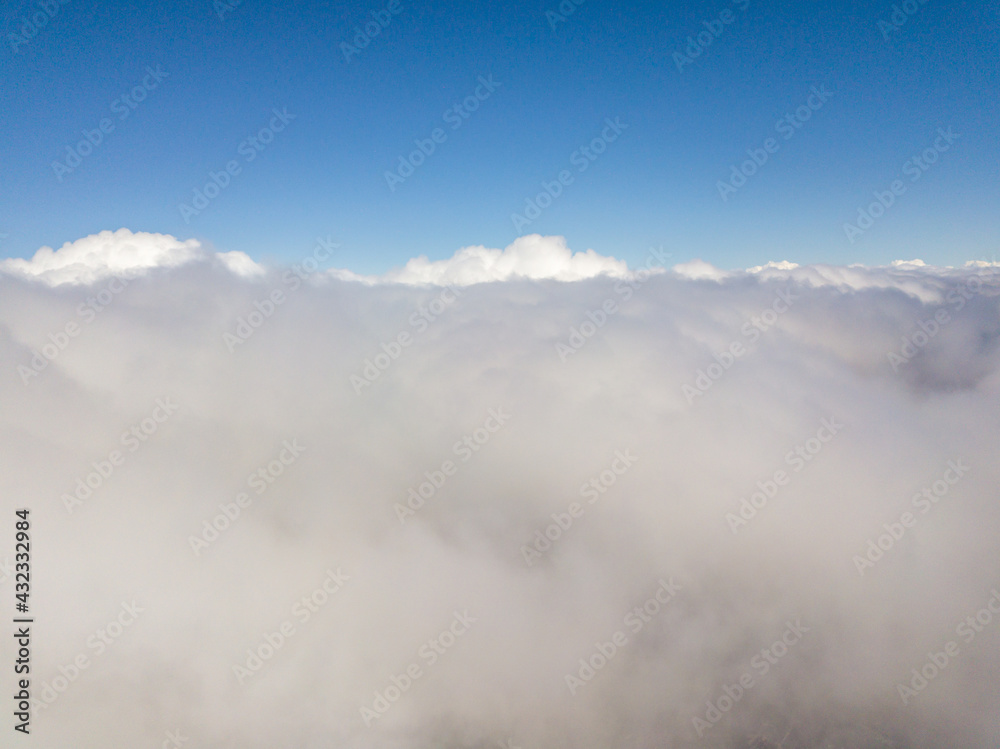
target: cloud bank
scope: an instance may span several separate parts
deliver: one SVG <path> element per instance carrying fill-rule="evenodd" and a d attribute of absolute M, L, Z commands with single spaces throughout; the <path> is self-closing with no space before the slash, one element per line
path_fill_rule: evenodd
<path fill-rule="evenodd" d="M 245 253 L 237 252 L 210 254 L 202 250 L 198 240 L 181 241 L 169 235 L 141 232 L 134 233 L 123 228 L 113 232 L 105 231 L 65 244 L 58 250 L 43 246 L 30 260 L 16 258 L 0 261 L 0 273 L 29 278 L 34 278 L 51 285 L 74 283 L 87 284 L 117 275 L 135 274 L 157 268 L 171 268 L 199 259 L 214 258 L 235 273 L 252 276 L 260 270 Z"/>
<path fill-rule="evenodd" d="M 123 228 L 113 232 L 106 231 L 64 244 L 58 251 L 43 246 L 31 260 L 9 259 L 0 261 L 0 273 L 39 280 L 47 284 L 88 283 L 122 274 L 138 274 L 160 268 L 171 268 L 197 261 L 220 264 L 237 275 L 250 277 L 262 275 L 267 270 L 240 251 L 217 253 L 205 248 L 195 239 L 181 241 L 169 235 L 132 231 Z M 371 284 L 392 283 L 415 285 L 461 285 L 521 279 L 575 281 L 602 276 L 622 277 L 628 273 L 626 262 L 599 255 L 592 250 L 574 253 L 566 247 L 564 238 L 529 235 L 517 239 L 504 250 L 476 246 L 463 248 L 446 260 L 430 261 L 424 256 L 411 259 L 404 267 L 392 270 L 381 276 L 363 276 L 344 269 L 330 268 L 324 272 L 331 277 Z M 329 249 L 333 240 L 321 240 L 320 246 Z"/>
<path fill-rule="evenodd" d="M 638 270 L 592 253 L 571 254 L 560 238 L 525 237 L 503 251 L 472 247 L 443 262 L 416 261 L 379 279 L 349 279 L 314 262 L 270 269 L 167 237 L 118 231 L 0 266 L 0 438 L 6 461 L 0 480 L 5 515 L 32 508 L 32 739 L 41 747 L 158 746 L 169 740 L 204 747 L 653 747 L 993 747 L 1000 733 L 997 632 L 1000 616 L 996 447 L 1000 433 L 1000 280 L 992 264 L 945 270 L 911 262 L 880 268 L 772 264 L 740 272 L 693 263 L 665 270 L 661 253 Z M 13 616 L 13 574 L 0 579 L 4 612 Z M 16 691 L 10 668 L 3 669 L 3 688 Z"/>

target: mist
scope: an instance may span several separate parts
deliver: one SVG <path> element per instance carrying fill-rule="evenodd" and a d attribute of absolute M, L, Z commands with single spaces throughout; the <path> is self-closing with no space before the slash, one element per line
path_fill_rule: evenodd
<path fill-rule="evenodd" d="M 0 266 L 1 493 L 5 520 L 29 507 L 32 527 L 32 734 L 38 747 L 495 747 L 600 749 L 662 747 L 990 747 L 1000 738 L 998 507 L 1000 414 L 1000 275 L 992 262 L 940 269 L 914 261 L 884 267 L 771 265 L 731 272 L 698 262 L 675 266 L 661 247 L 636 269 L 592 251 L 572 253 L 561 238 L 528 236 L 506 249 L 466 248 L 449 261 L 417 260 L 380 278 L 336 270 L 337 243 L 322 238 L 287 267 L 266 267 L 239 253 L 215 253 L 195 242 L 122 230 Z M 13 545 L 3 542 L 2 606 L 13 615 Z"/>

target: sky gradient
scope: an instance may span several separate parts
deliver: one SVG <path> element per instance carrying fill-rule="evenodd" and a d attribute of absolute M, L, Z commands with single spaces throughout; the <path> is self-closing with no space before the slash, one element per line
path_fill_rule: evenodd
<path fill-rule="evenodd" d="M 653 245 L 669 251 L 678 262 L 697 257 L 727 269 L 772 261 L 882 264 L 907 257 L 947 266 L 995 255 L 1000 234 L 997 48 L 1000 12 L 985 2 L 910 2 L 894 17 L 893 3 L 686 2 L 621 5 L 589 0 L 577 5 L 536 0 L 487 6 L 469 3 L 299 3 L 287 7 L 250 0 L 231 7 L 205 0 L 133 4 L 70 2 L 9 2 L 0 17 L 0 103 L 5 133 L 0 145 L 0 257 L 23 257 L 107 229 L 160 232 L 268 261 L 289 262 L 310 252 L 317 236 L 332 236 L 342 246 L 332 265 L 377 274 L 419 255 L 443 259 L 465 246 L 505 247 L 521 234 L 564 235 L 573 251 L 589 249 L 637 264 Z M 882 215 L 850 242 L 844 227 L 898 179 L 901 186 Z M 719 185 L 754 154 L 768 159 L 723 199 Z M 546 185 L 558 195 L 529 223 L 514 221 Z M 195 215 L 183 210 L 213 178 L 224 185 Z M 375 18 L 385 26 L 363 47 L 354 47 L 358 30 Z M 100 142 L 72 168 L 72 154 L 87 133 Z M 399 163 L 418 150 L 418 140 L 430 154 L 410 172 Z M 935 161 L 914 166 L 929 148 Z"/>

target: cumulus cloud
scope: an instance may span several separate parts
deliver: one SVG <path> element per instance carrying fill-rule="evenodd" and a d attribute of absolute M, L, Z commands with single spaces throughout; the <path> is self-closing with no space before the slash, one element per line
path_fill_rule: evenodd
<path fill-rule="evenodd" d="M 574 253 L 567 247 L 564 238 L 528 235 L 519 238 L 503 250 L 479 246 L 462 248 L 448 259 L 433 262 L 422 256 L 409 260 L 402 268 L 394 269 L 381 276 L 363 276 L 344 269 L 330 268 L 325 273 L 331 277 L 370 284 L 389 283 L 463 286 L 478 283 L 519 279 L 576 281 L 599 276 L 622 277 L 629 271 L 626 262 L 599 255 L 592 249 Z M 52 285 L 67 283 L 89 283 L 123 273 L 137 274 L 155 268 L 174 267 L 198 260 L 211 260 L 242 276 L 259 276 L 266 270 L 243 252 L 213 253 L 194 239 L 182 241 L 168 235 L 123 230 L 107 231 L 65 244 L 58 251 L 44 246 L 31 260 L 11 259 L 0 261 L 0 273 L 36 278 Z"/>
<path fill-rule="evenodd" d="M 221 261 L 195 243 L 117 232 L 23 264 L 8 262 L 0 275 L 0 439 L 7 466 L 0 476 L 4 512 L 32 508 L 32 736 L 39 747 L 156 746 L 178 731 L 192 746 L 497 747 L 891 747 L 993 747 L 1000 732 L 997 547 L 1000 418 L 1000 279 L 992 263 L 945 270 L 911 262 L 880 268 L 772 264 L 744 271 L 714 271 L 704 262 L 653 274 L 587 253 L 573 255 L 558 238 L 523 238 L 504 250 L 466 249 L 442 264 L 419 260 L 374 282 Z M 159 269 L 117 284 L 115 242 L 144 247 L 129 267 Z M 5 608 L 13 599 L 13 575 L 0 581 Z"/>
<path fill-rule="evenodd" d="M 492 281 L 503 281 L 515 279 L 553 279 L 561 281 L 576 281 L 603 275 L 622 277 L 628 272 L 625 262 L 602 256 L 590 249 L 585 252 L 573 253 L 566 245 L 564 238 L 529 235 L 518 238 L 503 251 L 480 246 L 462 248 L 450 259 L 432 262 L 423 256 L 411 260 L 401 269 L 389 272 L 385 277 L 386 281 L 415 284 L 462 285 Z"/>
<path fill-rule="evenodd" d="M 58 251 L 46 246 L 39 249 L 30 260 L 16 258 L 0 261 L 0 272 L 34 278 L 53 285 L 68 283 L 90 283 L 113 275 L 159 267 L 173 267 L 190 261 L 199 255 L 199 243 L 195 240 L 181 241 L 168 235 L 141 232 L 135 233 L 123 228 L 116 231 L 106 231 L 64 244 Z"/>
<path fill-rule="evenodd" d="M 629 269 L 626 262 L 598 254 L 592 249 L 575 253 L 568 248 L 564 237 L 533 235 L 521 236 L 503 250 L 476 246 L 462 248 L 449 258 L 432 262 L 422 255 L 381 275 L 361 275 L 347 269 L 328 267 L 319 276 L 371 285 L 384 284 L 458 286 L 523 279 L 571 282 L 601 277 L 625 279 L 640 271 L 656 274 L 666 272 L 670 254 L 654 247 L 638 269 Z M 162 234 L 134 232 L 124 228 L 114 232 L 106 231 L 64 244 L 58 251 L 44 246 L 29 260 L 14 258 L 0 261 L 0 274 L 37 279 L 50 285 L 89 284 L 118 275 L 136 276 L 157 268 L 170 268 L 198 261 L 218 264 L 239 276 L 251 278 L 264 276 L 269 270 L 241 251 L 215 252 L 203 247 L 197 239 L 181 240 Z M 936 281 L 973 272 L 989 272 L 1000 265 L 995 259 L 969 261 L 963 269 L 929 267 L 920 260 L 898 261 L 884 267 L 815 265 L 803 266 L 782 260 L 742 270 L 724 270 L 698 258 L 668 267 L 671 273 L 687 279 L 719 281 L 748 276 L 771 280 L 792 280 L 814 286 L 832 286 L 844 291 L 871 288 L 895 288 L 927 302 L 940 298 L 944 285 Z M 333 247 L 331 239 L 318 243 L 321 248 Z"/>

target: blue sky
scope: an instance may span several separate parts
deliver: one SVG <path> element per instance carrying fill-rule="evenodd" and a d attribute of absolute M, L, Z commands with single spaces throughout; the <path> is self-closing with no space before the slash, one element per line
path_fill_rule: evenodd
<path fill-rule="evenodd" d="M 777 260 L 876 264 L 909 257 L 946 265 L 997 254 L 1000 234 L 1000 117 L 999 10 L 987 2 L 908 1 L 894 28 L 892 2 L 692 2 L 619 4 L 586 0 L 559 21 L 559 2 L 455 3 L 377 2 L 281 4 L 247 0 L 229 9 L 208 0 L 143 3 L 13 0 L 2 10 L 0 58 L 0 257 L 23 256 L 106 229 L 162 232 L 269 260 L 294 260 L 310 251 L 316 236 L 333 236 L 342 246 L 333 264 L 363 273 L 380 272 L 420 254 L 439 260 L 470 244 L 503 247 L 523 233 L 563 234 L 574 251 L 588 248 L 638 264 L 652 245 L 665 248 L 679 262 L 696 256 L 728 269 Z M 898 179 L 904 188 L 871 226 L 849 240 L 844 227 Z M 724 200 L 718 185 L 770 139 L 778 148 Z M 571 178 L 534 220 L 516 227 L 511 218 L 565 170 Z M 235 173 L 196 216 L 179 208 L 232 162 Z M 416 140 L 435 150 L 391 189 L 385 176 L 417 149 Z M 344 47 L 374 14 L 390 22 L 346 60 Z M 699 33 L 712 40 L 689 63 L 677 57 Z M 85 132 L 102 141 L 68 170 Z M 274 124 L 282 129 L 256 148 L 246 140 Z M 791 129 L 775 124 L 798 109 L 810 117 Z M 592 162 L 578 151 L 603 134 L 616 138 L 596 144 Z M 808 109 L 813 88 L 830 93 L 818 108 Z M 916 168 L 910 159 L 929 150 L 935 161 Z M 122 101 L 138 86 L 134 109 Z M 606 119 L 628 127 L 608 130 Z"/>

